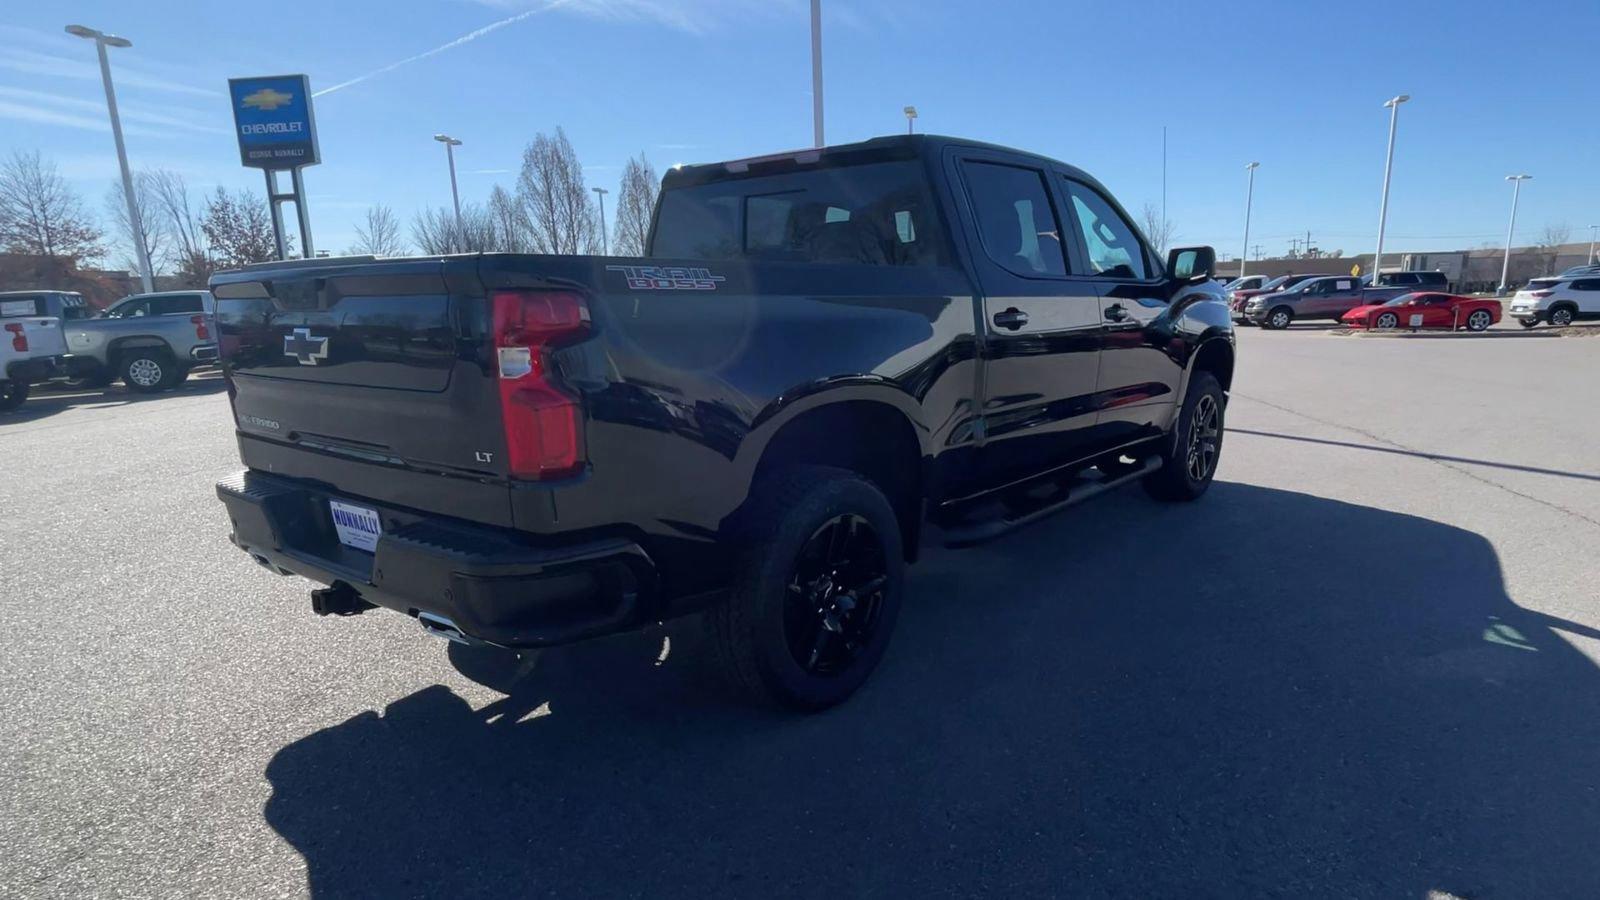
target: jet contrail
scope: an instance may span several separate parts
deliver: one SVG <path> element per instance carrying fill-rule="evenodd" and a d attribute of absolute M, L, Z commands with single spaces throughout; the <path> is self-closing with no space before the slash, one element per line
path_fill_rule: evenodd
<path fill-rule="evenodd" d="M 312 97 L 319 97 L 359 83 L 417 61 L 422 60 L 472 41 L 501 28 L 567 4 L 574 0 L 552 0 L 544 5 L 486 25 L 442 45 L 318 91 L 313 92 Z"/>

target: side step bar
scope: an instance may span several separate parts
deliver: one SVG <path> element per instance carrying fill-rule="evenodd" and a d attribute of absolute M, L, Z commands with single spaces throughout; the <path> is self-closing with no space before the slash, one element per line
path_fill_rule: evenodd
<path fill-rule="evenodd" d="M 950 548 L 962 548 L 984 543 L 1022 527 L 1053 515 L 1063 510 L 1150 474 L 1162 465 L 1160 456 L 1150 456 L 1140 461 L 1136 468 L 1117 477 L 1085 482 L 1069 488 L 1065 497 L 1021 514 L 941 527 L 943 545 Z"/>

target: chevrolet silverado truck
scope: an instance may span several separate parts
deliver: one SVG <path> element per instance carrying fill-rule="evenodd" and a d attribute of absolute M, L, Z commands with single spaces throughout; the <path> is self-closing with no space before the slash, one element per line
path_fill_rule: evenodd
<path fill-rule="evenodd" d="M 211 294 L 204 291 L 178 291 L 128 296 L 107 308 L 100 317 L 64 322 L 68 348 L 72 353 L 77 383 L 87 386 L 104 386 L 119 377 L 130 390 L 141 393 L 152 393 L 171 389 L 181 383 L 193 368 L 217 363 L 218 347 L 213 331 Z"/>
<path fill-rule="evenodd" d="M 521 650 L 563 644 L 697 612 L 731 681 L 762 701 L 809 711 L 836 704 L 860 686 L 884 655 L 907 589 L 905 570 L 926 540 L 956 546 L 978 543 L 1133 480 L 1167 502 L 1200 498 L 1216 473 L 1236 346 L 1209 248 L 1180 248 L 1161 260 L 1105 188 L 1082 171 L 1044 157 L 974 142 L 919 134 L 679 169 L 665 175 L 645 258 L 488 254 L 399 259 L 339 258 L 260 264 L 211 279 L 243 471 L 218 484 L 234 544 L 270 571 L 311 578 L 316 613 L 349 615 L 384 606 L 453 641 Z"/>
<path fill-rule="evenodd" d="M 64 375 L 66 358 L 60 320 L 54 317 L 36 315 L 37 306 L 32 298 L 21 299 L 0 297 L 0 412 L 8 412 L 22 405 L 29 396 L 31 385 Z"/>

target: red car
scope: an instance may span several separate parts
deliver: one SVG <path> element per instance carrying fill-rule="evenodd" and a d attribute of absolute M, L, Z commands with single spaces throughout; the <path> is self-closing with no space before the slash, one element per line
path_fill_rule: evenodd
<path fill-rule="evenodd" d="M 1359 306 L 1344 314 L 1341 323 L 1350 328 L 1381 330 L 1412 327 L 1413 318 L 1420 315 L 1420 327 L 1484 331 L 1502 318 L 1501 304 L 1498 300 L 1477 298 L 1433 292 L 1414 292 L 1399 296 L 1383 304 Z"/>

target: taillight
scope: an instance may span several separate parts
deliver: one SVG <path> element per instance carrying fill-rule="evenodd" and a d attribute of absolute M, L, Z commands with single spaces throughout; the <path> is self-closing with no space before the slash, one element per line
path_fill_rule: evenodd
<path fill-rule="evenodd" d="M 195 327 L 195 335 L 197 340 L 209 340 L 210 336 L 205 317 L 202 315 L 196 315 L 191 317 L 191 322 Z"/>
<path fill-rule="evenodd" d="M 506 439 L 508 472 L 514 477 L 545 480 L 579 473 L 584 465 L 581 413 L 578 399 L 549 378 L 547 351 L 585 335 L 590 327 L 589 311 L 582 297 L 574 293 L 554 291 L 500 291 L 492 293 L 493 342 L 498 370 L 503 425 Z"/>
<path fill-rule="evenodd" d="M 15 351 L 20 352 L 26 352 L 29 348 L 28 340 L 24 330 L 24 326 L 20 323 L 9 323 L 4 326 L 6 331 L 12 333 L 12 346 Z"/>
<path fill-rule="evenodd" d="M 1529 296 L 1536 298 L 1544 298 L 1549 296 L 1554 292 L 1547 290 L 1541 290 L 1539 291 L 1533 291 L 1529 292 Z"/>

